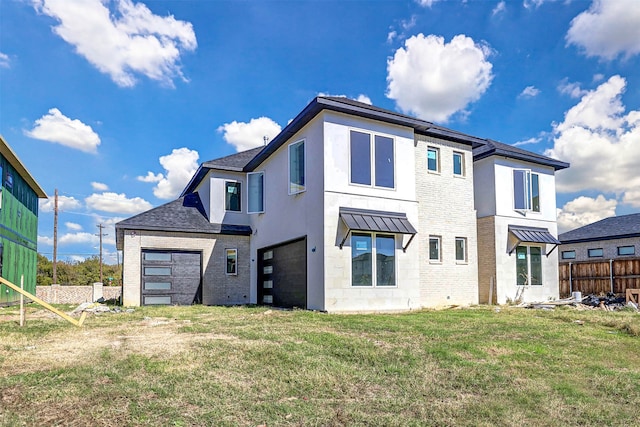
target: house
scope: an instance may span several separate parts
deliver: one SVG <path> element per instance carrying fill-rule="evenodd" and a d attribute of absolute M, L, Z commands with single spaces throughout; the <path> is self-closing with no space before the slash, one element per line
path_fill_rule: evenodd
<path fill-rule="evenodd" d="M 123 251 L 123 304 L 237 304 L 252 303 L 338 312 L 393 311 L 457 304 L 466 305 L 479 303 L 479 267 L 483 254 L 479 254 L 477 203 L 483 204 L 483 217 L 490 217 L 501 234 L 503 212 L 485 198 L 500 198 L 505 185 L 494 172 L 503 173 L 503 163 L 541 178 L 543 215 L 530 208 L 531 214 L 518 209 L 512 225 L 546 229 L 538 235 L 552 238 L 556 230 L 554 172 L 567 164 L 509 146 L 470 136 L 414 118 L 344 98 L 316 97 L 266 146 L 203 163 L 177 200 L 116 223 L 117 248 Z M 516 255 L 505 246 L 493 244 L 494 262 L 513 264 L 512 275 L 494 273 L 500 296 L 516 285 Z M 546 281 L 543 288 L 557 291 L 557 258 L 554 284 Z M 478 184 L 476 166 L 479 161 L 483 172 Z M 522 243 L 527 249 L 541 243 L 528 241 Z M 545 281 L 552 276 L 544 262 Z"/>
<path fill-rule="evenodd" d="M 559 298 L 558 275 L 558 254 L 555 250 L 560 243 L 557 237 L 555 172 L 568 167 L 567 163 L 488 139 L 484 145 L 474 149 L 475 199 L 478 221 L 479 285 L 479 299 L 481 303 L 506 303 L 510 301 L 541 301 Z"/>
<path fill-rule="evenodd" d="M 38 198 L 47 198 L 46 194 L 7 143 L 0 135 L 0 276 L 18 286 L 23 278 L 24 289 L 35 295 L 37 268 Z M 0 284 L 0 305 L 7 305 L 19 302 L 20 294 Z"/>
<path fill-rule="evenodd" d="M 640 254 L 640 213 L 610 217 L 561 234 L 558 237 L 561 242 L 560 251 L 560 263 L 566 263 L 571 262 L 625 259 L 636 257 Z"/>

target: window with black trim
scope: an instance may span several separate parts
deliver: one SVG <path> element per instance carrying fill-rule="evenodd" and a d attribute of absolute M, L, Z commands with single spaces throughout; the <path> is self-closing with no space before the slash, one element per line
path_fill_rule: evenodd
<path fill-rule="evenodd" d="M 631 245 L 629 246 L 621 246 L 617 247 L 617 254 L 620 256 L 624 256 L 635 255 L 635 246 Z"/>
<path fill-rule="evenodd" d="M 603 249 L 601 248 L 595 248 L 591 249 L 588 249 L 588 257 L 603 257 Z"/>
<path fill-rule="evenodd" d="M 225 211 L 241 212 L 241 182 L 235 182 L 225 181 Z"/>
<path fill-rule="evenodd" d="M 380 135 L 373 135 L 373 146 L 372 143 L 372 135 L 368 133 L 352 130 L 350 133 L 350 182 L 353 184 L 372 185 L 372 177 L 374 187 L 395 188 L 395 175 L 394 142 L 393 138 Z"/>
<path fill-rule="evenodd" d="M 575 259 L 576 257 L 576 251 L 574 250 L 571 250 L 567 251 L 562 251 L 561 255 L 562 259 Z"/>
<path fill-rule="evenodd" d="M 226 275 L 237 275 L 237 249 L 225 249 L 226 263 Z"/>
<path fill-rule="evenodd" d="M 302 140 L 297 142 L 290 144 L 288 148 L 289 160 L 289 194 L 293 195 L 299 193 L 304 192 L 306 188 L 305 175 L 305 141 Z"/>
<path fill-rule="evenodd" d="M 352 233 L 351 239 L 352 255 L 352 286 L 367 286 L 388 287 L 396 285 L 395 248 L 395 237 L 391 235 L 372 233 Z M 375 266 L 373 261 L 375 258 Z"/>

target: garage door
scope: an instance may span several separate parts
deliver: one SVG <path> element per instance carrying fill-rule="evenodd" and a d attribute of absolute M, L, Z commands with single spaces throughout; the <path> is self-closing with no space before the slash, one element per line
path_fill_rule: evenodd
<path fill-rule="evenodd" d="M 307 280 L 306 237 L 298 240 L 267 248 L 262 249 L 258 251 L 258 303 L 277 307 L 290 308 L 307 308 Z"/>
<path fill-rule="evenodd" d="M 183 305 L 200 304 L 202 299 L 201 276 L 201 259 L 203 255 L 199 252 L 142 250 L 142 305 L 157 305 L 164 304 Z"/>

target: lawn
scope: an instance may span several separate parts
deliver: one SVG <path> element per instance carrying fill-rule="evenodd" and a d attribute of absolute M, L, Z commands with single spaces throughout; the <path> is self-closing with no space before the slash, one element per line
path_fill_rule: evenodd
<path fill-rule="evenodd" d="M 144 307 L 129 313 L 90 315 L 80 329 L 33 306 L 28 309 L 26 328 L 17 327 L 18 309 L 0 308 L 0 425 L 59 425 L 282 426 L 435 425 L 504 426 L 637 425 L 640 396 L 640 314 L 633 312 L 582 311 L 565 307 L 552 311 L 486 307 L 413 312 L 401 314 L 335 315 L 304 311 L 282 311 L 248 307 Z"/>

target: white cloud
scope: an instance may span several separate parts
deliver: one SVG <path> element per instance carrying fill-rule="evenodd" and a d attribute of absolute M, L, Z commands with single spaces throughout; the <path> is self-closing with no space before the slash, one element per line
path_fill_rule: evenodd
<path fill-rule="evenodd" d="M 70 222 L 65 222 L 65 226 L 69 229 L 75 231 L 80 231 L 83 229 L 82 225 L 76 223 Z"/>
<path fill-rule="evenodd" d="M 613 199 L 608 200 L 602 195 L 598 195 L 595 199 L 585 196 L 581 196 L 567 203 L 557 212 L 558 232 L 561 233 L 616 215 L 617 200 Z"/>
<path fill-rule="evenodd" d="M 132 214 L 136 214 L 151 209 L 152 205 L 147 201 L 139 197 L 127 198 L 125 194 L 119 194 L 112 192 L 105 192 L 101 194 L 93 194 L 84 199 L 88 209 L 106 212 Z"/>
<path fill-rule="evenodd" d="M 1 52 L 0 53 L 0 68 L 10 68 L 10 59 L 8 55 Z"/>
<path fill-rule="evenodd" d="M 363 94 L 358 95 L 356 98 L 351 97 L 343 94 L 339 95 L 334 95 L 321 92 L 317 95 L 319 96 L 326 97 L 338 97 L 356 100 L 356 101 L 370 105 L 373 105 L 371 100 L 367 95 Z"/>
<path fill-rule="evenodd" d="M 161 199 L 171 199 L 177 197 L 183 189 L 188 183 L 198 167 L 198 163 L 199 155 L 197 151 L 184 148 L 174 149 L 171 154 L 160 157 L 159 161 L 165 170 L 167 174 L 148 172 L 146 176 L 137 176 L 137 180 L 150 183 L 158 182 L 153 191 L 154 195 Z"/>
<path fill-rule="evenodd" d="M 57 108 L 53 108 L 48 111 L 48 114 L 35 121 L 33 129 L 29 131 L 25 130 L 24 134 L 32 138 L 59 144 L 85 152 L 92 153 L 96 153 L 98 145 L 101 143 L 99 136 L 95 133 L 91 127 L 83 123 L 77 119 L 71 119 L 62 114 Z"/>
<path fill-rule="evenodd" d="M 64 196 L 60 195 L 62 196 L 58 196 L 58 211 L 67 211 L 77 209 L 82 207 L 82 203 L 78 200 L 73 197 Z M 39 203 L 39 210 L 42 212 L 53 212 L 55 202 L 54 197 L 51 197 L 47 199 L 41 199 Z"/>
<path fill-rule="evenodd" d="M 415 0 L 420 6 L 425 7 L 432 7 L 432 5 L 438 1 L 440 0 Z"/>
<path fill-rule="evenodd" d="M 224 124 L 218 127 L 217 132 L 223 132 L 223 139 L 234 147 L 239 152 L 264 145 L 264 139 L 265 135 L 269 141 L 279 134 L 281 130 L 281 126 L 272 120 L 272 119 L 265 117 L 251 119 L 249 123 L 233 121 L 233 122 Z"/>
<path fill-rule="evenodd" d="M 404 48 L 399 48 L 387 64 L 387 97 L 394 99 L 401 110 L 406 113 L 412 113 L 423 119 L 446 123 L 453 114 L 460 113 L 466 116 L 465 108 L 471 103 L 478 100 L 491 84 L 492 78 L 492 64 L 486 60 L 491 55 L 491 48 L 481 43 L 476 43 L 470 38 L 464 35 L 457 35 L 449 43 L 445 43 L 443 38 L 433 35 L 426 36 L 419 34 L 406 40 Z"/>
<path fill-rule="evenodd" d="M 102 73 L 108 74 L 117 85 L 130 88 L 136 84 L 136 75 L 142 75 L 172 87 L 174 78 L 180 78 L 186 81 L 181 70 L 180 59 L 183 52 L 196 50 L 197 44 L 196 37 L 191 23 L 174 19 L 173 15 L 163 16 L 154 15 L 144 4 L 125 0 L 34 0 L 35 9 L 57 20 L 59 24 L 53 27 L 53 31 L 64 40 L 75 47 L 76 52 L 85 58 Z"/>
<path fill-rule="evenodd" d="M 53 238 L 48 236 L 44 236 L 38 235 L 37 238 L 37 242 L 38 246 L 53 246 Z"/>
<path fill-rule="evenodd" d="M 58 243 L 63 245 L 66 244 L 74 244 L 99 243 L 99 237 L 95 234 L 90 233 L 86 232 L 78 232 L 74 233 L 67 233 L 58 238 Z"/>
<path fill-rule="evenodd" d="M 634 1 L 608 0 L 594 0 L 589 9 L 575 17 L 571 22 L 566 38 L 568 45 L 575 45 L 582 49 L 587 56 L 595 56 L 607 60 L 612 60 L 621 55 L 629 57 L 640 53 L 640 8 Z"/>
<path fill-rule="evenodd" d="M 94 191 L 106 191 L 109 189 L 108 185 L 103 183 L 97 182 L 91 182 L 91 185 Z"/>
<path fill-rule="evenodd" d="M 588 91 L 582 89 L 579 83 L 569 82 L 567 78 L 564 78 L 560 83 L 557 88 L 560 93 L 568 95 L 572 98 L 580 98 L 588 93 Z"/>
<path fill-rule="evenodd" d="M 540 90 L 536 88 L 533 86 L 527 86 L 519 95 L 519 97 L 524 98 L 531 98 L 535 97 L 540 94 Z"/>
<path fill-rule="evenodd" d="M 492 11 L 492 16 L 495 16 L 506 11 L 506 5 L 505 1 L 500 1 Z"/>
<path fill-rule="evenodd" d="M 516 147 L 520 146 L 527 145 L 537 144 L 542 141 L 542 138 L 540 137 L 533 137 L 523 141 L 519 141 L 513 144 L 512 145 Z"/>
<path fill-rule="evenodd" d="M 629 192 L 622 202 L 629 203 L 635 201 L 635 191 L 640 185 L 640 111 L 631 111 L 626 114 L 621 98 L 626 86 L 626 79 L 616 75 L 584 95 L 580 102 L 566 112 L 564 121 L 554 126 L 555 137 L 553 147 L 544 154 L 572 163 L 570 168 L 558 172 L 556 181 L 558 192 L 576 192 L 586 190 L 594 190 L 604 193 L 613 193 L 618 195 Z"/>

